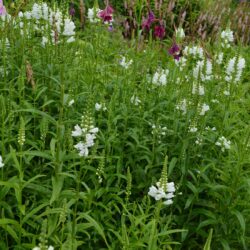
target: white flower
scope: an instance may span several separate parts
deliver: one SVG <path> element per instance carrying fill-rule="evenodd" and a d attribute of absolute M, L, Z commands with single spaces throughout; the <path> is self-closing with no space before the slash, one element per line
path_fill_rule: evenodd
<path fill-rule="evenodd" d="M 203 115 L 201 116 L 205 115 L 206 112 L 210 109 L 209 106 L 210 105 L 204 104 L 203 104 L 201 108 L 200 115 Z"/>
<path fill-rule="evenodd" d="M 243 69 L 245 68 L 245 59 L 241 57 L 238 59 L 237 66 L 237 71 L 235 79 L 236 82 L 239 82 L 242 74 Z"/>
<path fill-rule="evenodd" d="M 6 164 L 3 163 L 2 156 L 0 156 L 0 168 L 4 168 L 2 167 Z"/>
<path fill-rule="evenodd" d="M 41 43 L 44 48 L 45 46 L 48 42 L 48 38 L 44 37 L 42 37 L 42 42 Z"/>
<path fill-rule="evenodd" d="M 120 61 L 120 65 L 126 69 L 130 68 L 129 67 L 133 62 L 133 60 L 132 59 L 126 62 L 126 57 L 125 59 L 124 55 Z"/>
<path fill-rule="evenodd" d="M 216 63 L 220 65 L 221 63 L 222 65 L 223 59 L 223 55 L 224 57 L 223 52 L 219 53 L 216 57 Z"/>
<path fill-rule="evenodd" d="M 177 38 L 182 39 L 185 37 L 185 33 L 183 29 L 184 28 L 179 27 L 176 31 L 176 38 L 179 39 Z"/>
<path fill-rule="evenodd" d="M 72 135 L 73 137 L 77 137 L 81 136 L 83 132 L 80 126 L 79 125 L 75 125 L 77 126 L 74 126 L 74 129 L 76 130 L 72 131 Z"/>
<path fill-rule="evenodd" d="M 179 110 L 181 110 L 183 113 L 184 116 L 187 112 L 187 100 L 185 99 L 183 99 L 180 103 L 176 105 L 176 109 Z"/>
<path fill-rule="evenodd" d="M 233 32 L 229 29 L 225 29 L 227 30 L 222 31 L 221 35 L 222 43 L 222 47 L 226 47 L 226 48 L 230 47 L 230 44 L 228 43 L 232 43 L 234 41 Z"/>
<path fill-rule="evenodd" d="M 48 250 L 54 250 L 54 247 L 50 245 L 48 248 Z"/>
<path fill-rule="evenodd" d="M 230 92 L 227 90 L 225 90 L 224 92 L 223 90 L 223 94 L 227 96 L 230 96 Z"/>
<path fill-rule="evenodd" d="M 227 140 L 224 136 L 221 136 L 215 144 L 216 145 L 221 147 L 222 152 L 226 151 L 225 150 L 225 149 L 229 150 L 231 147 L 231 141 Z"/>
<path fill-rule="evenodd" d="M 164 205 L 169 205 L 173 204 L 173 200 L 169 199 L 163 202 Z"/>
<path fill-rule="evenodd" d="M 102 104 L 96 103 L 95 106 L 96 111 L 100 111 L 102 107 Z"/>
<path fill-rule="evenodd" d="M 167 192 L 175 192 L 175 186 L 174 182 L 169 182 L 171 183 L 167 183 Z"/>
<path fill-rule="evenodd" d="M 63 35 L 67 36 L 71 36 L 75 35 L 75 30 L 74 32 L 75 26 L 75 25 L 73 21 L 72 21 L 68 18 L 67 17 L 64 21 L 64 28 Z"/>
<path fill-rule="evenodd" d="M 39 247 L 35 247 L 31 250 L 41 250 L 41 248 Z"/>
<path fill-rule="evenodd" d="M 75 99 L 73 99 L 69 101 L 68 105 L 69 107 L 73 105 L 75 101 L 73 100 Z"/>
<path fill-rule="evenodd" d="M 190 126 L 189 128 L 189 132 L 193 133 L 197 132 L 198 128 L 194 126 Z"/>
<path fill-rule="evenodd" d="M 40 5 L 36 3 L 32 6 L 32 10 L 31 13 L 32 17 L 38 20 L 42 17 L 42 10 L 41 5 Z"/>
<path fill-rule="evenodd" d="M 235 70 L 236 57 L 234 57 L 230 59 L 227 65 L 226 70 L 226 75 L 225 79 L 228 83 L 229 82 L 232 80 L 232 76 Z"/>
<path fill-rule="evenodd" d="M 90 8 L 88 10 L 88 15 L 87 13 L 88 18 L 91 23 L 95 23 L 99 21 L 99 18 L 98 20 L 97 15 L 100 11 L 100 9 Z"/>
<path fill-rule="evenodd" d="M 79 156 L 86 156 L 84 157 L 88 156 L 88 152 L 89 153 L 87 145 L 85 144 L 81 141 L 74 146 L 79 152 Z"/>
<path fill-rule="evenodd" d="M 164 70 L 162 69 L 158 69 L 153 76 L 152 81 L 153 84 L 159 86 L 163 86 L 167 84 L 167 77 L 169 73 L 169 70 L 168 69 Z"/>
<path fill-rule="evenodd" d="M 196 83 L 194 83 L 193 86 L 192 90 L 192 94 L 197 94 L 201 96 L 202 96 L 206 93 L 205 92 L 204 86 L 200 85 L 198 87 Z"/>
<path fill-rule="evenodd" d="M 140 99 L 136 96 L 133 95 L 130 100 L 130 102 L 136 106 L 137 106 L 141 103 Z"/>
<path fill-rule="evenodd" d="M 66 42 L 69 43 L 71 43 L 75 41 L 75 39 L 72 35 L 70 38 L 68 38 Z"/>
<path fill-rule="evenodd" d="M 96 127 L 95 127 L 90 130 L 88 131 L 91 133 L 95 134 L 100 130 Z"/>

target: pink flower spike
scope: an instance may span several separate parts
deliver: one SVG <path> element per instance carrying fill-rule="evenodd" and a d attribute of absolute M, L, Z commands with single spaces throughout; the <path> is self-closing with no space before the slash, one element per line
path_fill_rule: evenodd
<path fill-rule="evenodd" d="M 4 1 L 0 0 L 0 16 L 5 16 L 7 14 L 5 6 L 4 7 L 3 2 Z"/>

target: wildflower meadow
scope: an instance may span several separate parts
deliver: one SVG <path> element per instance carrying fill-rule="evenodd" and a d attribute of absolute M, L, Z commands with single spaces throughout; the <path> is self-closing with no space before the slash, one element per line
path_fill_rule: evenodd
<path fill-rule="evenodd" d="M 0 0 L 0 214 L 0 250 L 75 250 L 79 249 L 140 250 L 250 250 L 250 48 L 250 3 L 246 1 L 127 0 L 114 1 L 80 0 L 68 1 L 22 0 L 10 1 Z"/>

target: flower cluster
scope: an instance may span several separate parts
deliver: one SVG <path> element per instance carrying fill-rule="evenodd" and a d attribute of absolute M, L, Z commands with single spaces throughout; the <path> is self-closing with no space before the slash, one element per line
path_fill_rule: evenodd
<path fill-rule="evenodd" d="M 156 200 L 158 201 L 159 200 L 164 199 L 166 200 L 162 203 L 166 205 L 171 205 L 173 202 L 172 198 L 174 197 L 175 187 L 175 186 L 174 182 L 166 183 L 164 184 L 166 185 L 159 183 L 161 182 L 157 182 L 155 187 L 152 185 L 149 190 L 148 195 L 152 197 Z"/>
<path fill-rule="evenodd" d="M 69 43 L 75 41 L 75 26 L 74 22 L 67 17 L 63 15 L 61 11 L 57 10 L 53 11 L 46 3 L 34 3 L 30 11 L 20 12 L 19 11 L 18 16 L 14 21 L 15 27 L 20 27 L 20 35 L 26 35 L 31 38 L 31 32 L 35 31 L 41 33 L 42 41 L 41 43 L 44 47 L 50 40 L 53 45 L 54 44 L 58 43 L 60 39 L 66 39 L 66 42 Z"/>
<path fill-rule="evenodd" d="M 223 31 L 222 32 L 220 36 L 222 40 L 222 47 L 229 48 L 230 46 L 230 42 L 231 44 L 234 40 L 233 33 L 230 29 L 227 29 Z"/>
<path fill-rule="evenodd" d="M 176 109 L 182 111 L 182 113 L 184 116 L 187 112 L 187 109 L 188 103 L 186 99 L 181 100 L 176 106 Z"/>
<path fill-rule="evenodd" d="M 241 57 L 238 58 L 238 62 L 237 60 L 236 57 L 234 57 L 230 59 L 226 67 L 226 74 L 225 79 L 227 82 L 231 82 L 233 80 L 233 76 L 235 76 L 235 82 L 239 82 L 244 68 L 245 68 L 245 59 Z M 236 62 L 236 60 L 237 61 L 237 65 Z"/>
<path fill-rule="evenodd" d="M 201 47 L 197 46 L 192 46 L 194 47 L 185 47 L 183 51 L 183 54 L 187 56 L 189 56 L 189 55 L 195 58 L 198 58 L 203 59 L 204 57 L 203 49 Z"/>
<path fill-rule="evenodd" d="M 98 128 L 93 126 L 93 124 L 92 120 L 87 117 L 83 116 L 82 119 L 82 123 L 80 127 L 78 124 L 75 126 L 74 127 L 74 131 L 72 131 L 72 136 L 75 137 L 80 137 L 84 139 L 80 141 L 74 146 L 79 152 L 79 156 L 83 157 L 81 156 L 87 157 L 89 153 L 89 148 L 93 147 L 94 145 L 94 140 L 96 139 L 96 135 L 99 130 Z"/>
<path fill-rule="evenodd" d="M 221 147 L 222 152 L 226 151 L 225 150 L 226 148 L 228 151 L 231 147 L 231 141 L 226 139 L 224 136 L 222 136 L 217 140 L 218 141 L 214 144 Z"/>
<path fill-rule="evenodd" d="M 105 111 L 107 110 L 107 109 L 105 105 L 106 104 L 96 103 L 95 106 L 95 110 L 98 111 L 102 111 L 100 110 Z"/>
<path fill-rule="evenodd" d="M 204 81 L 208 81 L 212 79 L 213 75 L 212 74 L 212 64 L 210 60 L 206 60 L 206 62 L 203 60 L 198 60 L 195 67 L 193 70 L 193 75 L 195 79 L 198 79 L 200 76 L 200 78 L 204 83 Z M 205 72 L 203 74 L 203 68 Z"/>
<path fill-rule="evenodd" d="M 119 64 L 126 69 L 130 68 L 129 67 L 133 62 L 133 60 L 132 59 L 128 61 L 127 60 L 123 55 L 119 63 Z"/>
<path fill-rule="evenodd" d="M 91 23 L 97 23 L 100 19 L 98 18 L 98 14 L 101 10 L 98 8 L 92 7 L 94 8 L 89 8 L 88 11 L 88 15 L 87 13 L 88 18 Z"/>
<path fill-rule="evenodd" d="M 154 74 L 152 79 L 152 83 L 155 85 L 160 86 L 165 86 L 167 83 L 167 77 L 169 73 L 169 70 L 167 69 L 163 70 L 165 69 L 158 69 Z"/>

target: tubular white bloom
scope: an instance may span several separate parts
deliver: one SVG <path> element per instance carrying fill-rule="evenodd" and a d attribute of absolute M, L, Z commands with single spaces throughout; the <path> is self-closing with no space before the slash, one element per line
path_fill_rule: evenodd
<path fill-rule="evenodd" d="M 73 21 L 72 21 L 68 18 L 67 17 L 64 21 L 64 28 L 63 35 L 67 36 L 71 36 L 75 35 L 75 30 L 74 32 L 75 26 L 75 25 Z"/>
<path fill-rule="evenodd" d="M 198 94 L 198 95 L 202 96 L 206 93 L 205 92 L 204 86 L 201 85 L 197 86 L 198 85 L 194 83 L 193 86 L 192 90 L 192 94 Z"/>
<path fill-rule="evenodd" d="M 99 130 L 96 126 L 94 129 L 93 127 L 90 131 L 89 129 L 89 132 L 94 134 L 98 133 Z"/>
<path fill-rule="evenodd" d="M 71 43 L 75 41 L 75 39 L 72 35 L 69 39 L 68 38 L 66 42 L 68 43 Z"/>
<path fill-rule="evenodd" d="M 38 20 L 43 16 L 42 13 L 42 8 L 41 8 L 42 6 L 36 3 L 32 6 L 32 12 L 31 10 L 32 17 Z"/>
<path fill-rule="evenodd" d="M 183 29 L 184 28 L 179 27 L 176 31 L 176 38 L 179 39 L 177 38 L 182 39 L 185 37 L 185 33 Z"/>
<path fill-rule="evenodd" d="M 96 23 L 101 19 L 97 18 L 97 15 L 100 11 L 100 9 L 90 8 L 88 10 L 88 15 L 87 13 L 88 18 L 91 23 Z"/>
<path fill-rule="evenodd" d="M 222 152 L 226 151 L 225 150 L 225 149 L 229 150 L 231 147 L 231 141 L 226 139 L 224 136 L 221 136 L 215 144 L 216 145 L 221 147 Z"/>
<path fill-rule="evenodd" d="M 102 107 L 102 105 L 98 103 L 96 103 L 95 106 L 96 111 L 100 111 Z"/>
<path fill-rule="evenodd" d="M 169 182 L 171 183 L 167 183 L 167 192 L 175 192 L 175 186 L 174 182 Z"/>
<path fill-rule="evenodd" d="M 209 106 L 210 105 L 204 104 L 203 104 L 201 108 L 200 114 L 201 116 L 205 115 L 206 112 L 210 109 Z"/>
<path fill-rule="evenodd" d="M 221 63 L 222 65 L 223 60 L 223 56 L 224 56 L 223 52 L 219 53 L 216 57 L 216 63 L 220 65 Z"/>
<path fill-rule="evenodd" d="M 76 130 L 72 131 L 72 135 L 73 137 L 77 137 L 81 136 L 83 132 L 82 131 L 81 127 L 79 125 L 75 125 L 77 126 L 74 126 L 74 129 Z"/>
<path fill-rule="evenodd" d="M 35 247 L 31 250 L 41 250 L 41 248 L 39 247 Z"/>
<path fill-rule="evenodd" d="M 189 128 L 189 132 L 193 133 L 197 132 L 198 128 L 194 126 L 190 126 Z"/>
<path fill-rule="evenodd" d="M 120 65 L 126 69 L 130 68 L 129 67 L 133 62 L 133 60 L 130 60 L 126 62 L 126 57 L 125 59 L 124 55 L 120 61 Z"/>
<path fill-rule="evenodd" d="M 169 73 L 169 70 L 168 69 L 164 70 L 162 69 L 158 69 L 153 76 L 152 81 L 153 84 L 159 86 L 165 86 L 167 83 L 167 77 Z"/>
<path fill-rule="evenodd" d="M 179 110 L 181 110 L 183 113 L 184 116 L 187 112 L 187 100 L 185 99 L 183 99 L 180 103 L 176 105 L 176 109 Z"/>
<path fill-rule="evenodd" d="M 54 247 L 50 245 L 48 248 L 48 250 L 54 250 Z"/>
<path fill-rule="evenodd" d="M 41 43 L 44 48 L 48 42 L 48 38 L 46 37 L 42 37 L 42 42 Z"/>
<path fill-rule="evenodd" d="M 237 71 L 235 79 L 236 82 L 239 82 L 242 74 L 243 69 L 245 68 L 245 59 L 241 57 L 238 59 L 237 66 Z"/>
<path fill-rule="evenodd" d="M 75 99 L 73 99 L 69 101 L 68 105 L 69 107 L 73 105 L 75 101 L 73 100 Z"/>
<path fill-rule="evenodd" d="M 3 163 L 2 156 L 0 156 L 0 168 L 4 168 L 2 167 L 6 164 Z"/>
<path fill-rule="evenodd" d="M 173 204 L 173 200 L 169 199 L 163 202 L 164 205 L 169 205 Z"/>
<path fill-rule="evenodd" d="M 232 43 L 234 40 L 233 32 L 229 29 L 225 29 L 227 30 L 222 31 L 221 35 L 222 43 L 222 47 L 226 47 L 226 48 L 230 47 L 230 44 L 228 43 Z"/>

